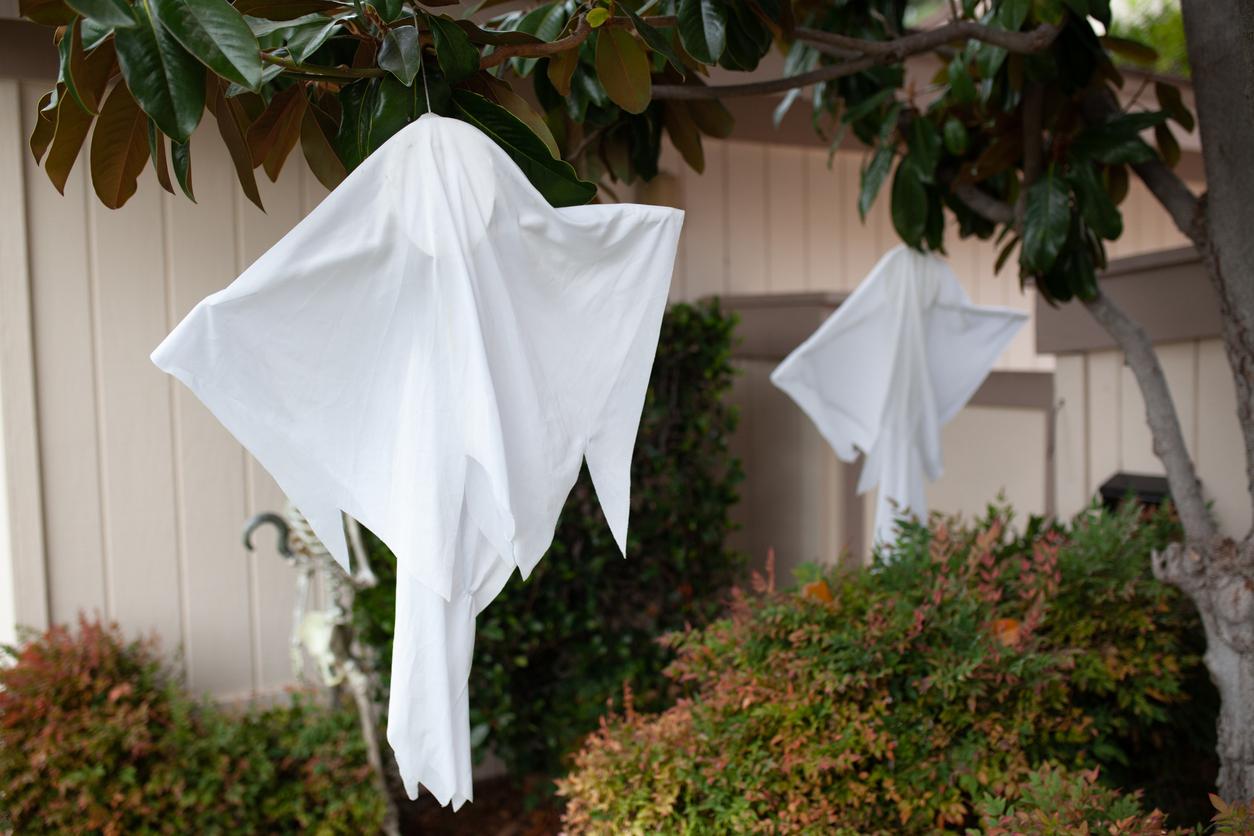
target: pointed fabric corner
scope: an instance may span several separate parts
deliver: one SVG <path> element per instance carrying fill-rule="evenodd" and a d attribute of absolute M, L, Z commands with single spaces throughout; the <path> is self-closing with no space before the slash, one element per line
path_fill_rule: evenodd
<path fill-rule="evenodd" d="M 200 302 L 153 354 L 155 364 L 182 380 L 253 455 L 303 513 L 337 560 L 348 567 L 340 511 L 359 520 L 394 551 L 399 569 L 388 734 L 410 797 L 424 784 L 441 803 L 456 807 L 472 798 L 467 690 L 476 614 L 491 602 L 516 568 L 526 577 L 552 542 L 556 521 L 585 457 L 619 548 L 626 548 L 631 458 L 664 310 L 682 219 L 678 209 L 625 204 L 552 209 L 505 153 L 475 128 L 455 120 L 426 114 L 384 143 L 308 216 L 228 287 Z"/>
<path fill-rule="evenodd" d="M 1018 310 L 973 305 L 947 264 L 936 256 L 919 253 L 901 245 L 886 254 L 862 283 L 825 322 L 772 372 L 771 381 L 799 405 L 842 461 L 853 462 L 860 451 L 866 457 L 857 489 L 861 493 L 879 486 L 875 523 L 875 542 L 888 543 L 895 539 L 897 520 L 904 514 L 927 517 L 926 481 L 939 478 L 943 468 L 940 430 L 971 398 L 1028 317 Z"/>

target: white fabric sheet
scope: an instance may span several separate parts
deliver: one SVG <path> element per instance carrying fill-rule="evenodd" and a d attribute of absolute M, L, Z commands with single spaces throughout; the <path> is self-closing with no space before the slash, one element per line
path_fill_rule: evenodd
<path fill-rule="evenodd" d="M 879 486 L 875 520 L 875 542 L 888 544 L 895 539 L 898 515 L 911 514 L 927 518 L 926 480 L 936 480 L 942 473 L 941 429 L 970 399 L 1028 316 L 1010 308 L 974 306 L 945 261 L 900 245 L 885 255 L 861 284 L 816 331 L 772 372 L 770 379 L 803 409 L 841 460 L 852 463 L 861 451 L 866 457 L 857 489 L 861 493 Z"/>
<path fill-rule="evenodd" d="M 270 473 L 342 566 L 349 564 L 340 511 L 362 522 L 391 548 L 400 563 L 388 735 L 411 798 L 421 782 L 443 803 L 458 806 L 472 798 L 467 689 L 476 614 L 494 599 L 516 566 L 526 578 L 551 543 L 558 514 L 585 458 L 615 540 L 625 549 L 631 457 L 670 282 L 683 212 L 640 204 L 551 208 L 510 158 L 481 132 L 460 121 L 425 114 L 374 153 L 308 216 L 228 287 L 202 301 L 153 353 L 153 362 L 185 383 Z"/>

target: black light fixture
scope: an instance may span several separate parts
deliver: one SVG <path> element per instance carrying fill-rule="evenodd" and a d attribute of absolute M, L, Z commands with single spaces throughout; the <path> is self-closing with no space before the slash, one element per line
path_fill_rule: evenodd
<path fill-rule="evenodd" d="M 1167 479 L 1163 476 L 1118 472 L 1105 481 L 1098 490 L 1103 504 L 1107 509 L 1115 509 L 1127 499 L 1131 498 L 1146 508 L 1157 508 L 1168 498 L 1169 492 Z"/>

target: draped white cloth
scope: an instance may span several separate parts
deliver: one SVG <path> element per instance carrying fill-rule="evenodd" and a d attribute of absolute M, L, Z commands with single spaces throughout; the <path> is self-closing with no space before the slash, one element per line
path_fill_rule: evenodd
<path fill-rule="evenodd" d="M 526 578 L 552 542 L 557 516 L 585 458 L 614 539 L 625 550 L 631 458 L 667 296 L 682 217 L 678 210 L 634 204 L 551 208 L 512 160 L 485 135 L 463 122 L 426 114 L 385 143 L 295 228 L 226 288 L 204 299 L 152 354 L 153 362 L 185 383 L 270 473 L 342 566 L 349 564 L 340 511 L 361 521 L 394 551 L 399 566 L 388 736 L 411 798 L 421 782 L 443 803 L 457 807 L 472 798 L 467 689 L 476 615 L 494 599 L 516 567 Z"/>
<path fill-rule="evenodd" d="M 866 457 L 857 488 L 860 493 L 879 487 L 875 519 L 875 542 L 893 543 L 900 514 L 927 518 L 926 480 L 936 480 L 942 473 L 941 428 L 969 401 L 1028 316 L 1008 308 L 973 305 L 945 261 L 900 245 L 885 255 L 861 284 L 820 327 L 773 371 L 770 379 L 802 408 L 841 460 L 852 463 L 860 451 Z"/>

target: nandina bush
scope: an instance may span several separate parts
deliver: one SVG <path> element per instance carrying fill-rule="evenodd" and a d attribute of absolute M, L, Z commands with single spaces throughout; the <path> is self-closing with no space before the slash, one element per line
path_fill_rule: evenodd
<path fill-rule="evenodd" d="M 667 693 L 663 670 L 672 654 L 655 639 L 686 624 L 703 624 L 718 615 L 743 562 L 724 545 L 741 471 L 727 446 L 737 417 L 724 398 L 732 382 L 731 348 L 734 318 L 713 303 L 672 305 L 664 319 L 632 464 L 632 502 L 626 561 L 613 540 L 585 468 L 564 507 L 551 548 L 525 583 L 516 573 L 500 596 L 479 616 L 469 694 L 474 737 L 479 753 L 490 748 L 517 777 L 532 773 L 560 774 L 563 757 L 597 726 L 607 701 L 617 697 L 625 681 L 632 684 L 642 707 L 661 708 Z M 357 596 L 354 613 L 363 638 L 375 649 L 383 679 L 389 674 L 393 624 L 395 560 L 381 543 L 368 537 L 381 584 Z"/>
<path fill-rule="evenodd" d="M 706 627 L 677 633 L 666 641 L 679 654 L 667 673 L 685 691 L 681 700 L 658 715 L 629 710 L 606 720 L 575 758 L 575 768 L 559 784 L 570 833 L 669 832 L 797 832 L 918 833 L 977 826 L 985 797 L 1015 801 L 1045 762 L 1122 773 L 1114 781 L 1136 791 L 1137 765 L 1168 754 L 1179 760 L 1167 772 L 1176 782 L 1209 781 L 1214 771 L 1187 774 L 1212 742 L 1180 718 L 1198 714 L 1213 729 L 1214 705 L 1200 670 L 1200 626 L 1187 602 L 1149 575 L 1149 552 L 1175 534 L 1165 516 L 1143 523 L 1132 510 L 1113 515 L 1092 509 L 1066 528 L 1031 520 L 1022 535 L 1013 534 L 1006 513 L 997 511 L 973 527 L 936 519 L 930 529 L 912 525 L 873 568 L 816 575 L 797 592 L 764 588 L 736 596 L 729 616 Z"/>
<path fill-rule="evenodd" d="M 375 791 L 354 714 L 322 708 L 296 694 L 283 705 L 240 713 L 190 698 L 149 641 L 126 641 L 117 628 L 83 619 L 76 633 L 58 626 L 9 651 L 12 663 L 0 668 L 0 832 L 209 833 L 272 832 L 360 833 L 377 831 L 382 821 L 383 799 Z"/>

